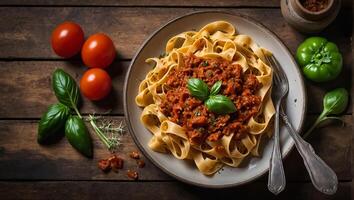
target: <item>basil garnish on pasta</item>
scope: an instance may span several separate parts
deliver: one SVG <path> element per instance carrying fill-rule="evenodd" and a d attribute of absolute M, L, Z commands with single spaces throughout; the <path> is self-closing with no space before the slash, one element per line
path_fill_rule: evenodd
<path fill-rule="evenodd" d="M 217 95 L 213 96 L 210 96 L 205 102 L 205 104 L 209 111 L 213 112 L 217 114 L 227 114 L 232 113 L 236 111 L 236 108 L 233 102 L 227 97 L 223 95 Z"/>
<path fill-rule="evenodd" d="M 197 98 L 202 101 L 205 101 L 205 105 L 209 111 L 213 112 L 217 114 L 227 114 L 232 113 L 236 111 L 236 108 L 233 102 L 227 97 L 223 95 L 218 94 L 220 91 L 222 83 L 221 81 L 217 81 L 211 88 L 210 94 L 207 84 L 202 80 L 196 78 L 192 78 L 188 80 L 188 89 L 192 96 L 196 97 Z"/>
<path fill-rule="evenodd" d="M 220 91 L 222 85 L 222 81 L 217 81 L 212 87 L 210 93 L 210 95 L 217 95 Z"/>
<path fill-rule="evenodd" d="M 202 101 L 206 100 L 208 98 L 209 94 L 209 90 L 207 84 L 202 80 L 196 78 L 192 78 L 188 80 L 188 89 L 192 96 L 196 97 L 197 98 Z"/>

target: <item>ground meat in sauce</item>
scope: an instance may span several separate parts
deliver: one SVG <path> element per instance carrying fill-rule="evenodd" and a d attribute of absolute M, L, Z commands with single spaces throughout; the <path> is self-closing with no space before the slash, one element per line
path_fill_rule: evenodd
<path fill-rule="evenodd" d="M 261 102 L 261 97 L 255 94 L 261 88 L 261 84 L 253 74 L 244 74 L 242 68 L 239 64 L 234 64 L 222 59 L 206 59 L 198 58 L 192 54 L 184 57 L 184 61 L 185 67 L 180 69 L 174 69 L 169 76 L 166 82 L 167 87 L 166 97 L 160 104 L 161 111 L 172 121 L 184 127 L 189 138 L 192 144 L 201 144 L 204 140 L 215 141 L 219 140 L 224 135 L 235 133 L 234 139 L 239 140 L 248 132 L 248 128 L 247 124 L 250 118 L 258 112 Z M 187 88 L 187 80 L 192 77 L 201 79 L 210 87 L 215 83 L 220 80 L 222 81 L 222 87 L 220 93 L 230 98 L 234 103 L 237 109 L 235 113 L 223 115 L 218 115 L 208 111 L 203 102 L 196 98 L 191 96 Z"/>

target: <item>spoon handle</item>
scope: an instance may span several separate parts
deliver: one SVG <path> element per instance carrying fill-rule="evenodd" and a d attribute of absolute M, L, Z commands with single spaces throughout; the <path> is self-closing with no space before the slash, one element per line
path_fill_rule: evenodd
<path fill-rule="evenodd" d="M 279 122 L 279 111 L 280 103 L 278 103 L 276 107 L 277 111 L 276 112 L 274 128 L 274 143 L 270 161 L 270 165 L 268 181 L 268 190 L 272 192 L 272 193 L 276 195 L 280 193 L 285 187 L 286 183 L 285 179 L 285 175 L 282 162 L 282 158 L 280 150 L 280 146 L 279 139 L 280 141 L 279 134 L 279 127 L 280 129 Z"/>
<path fill-rule="evenodd" d="M 336 192 L 338 183 L 337 177 L 334 171 L 317 155 L 311 145 L 308 143 L 298 134 L 296 132 L 289 121 L 287 116 L 281 107 L 281 114 L 280 114 L 290 133 L 295 142 L 295 146 L 303 159 L 305 166 L 310 176 L 312 182 L 316 189 L 325 194 L 333 194 Z"/>

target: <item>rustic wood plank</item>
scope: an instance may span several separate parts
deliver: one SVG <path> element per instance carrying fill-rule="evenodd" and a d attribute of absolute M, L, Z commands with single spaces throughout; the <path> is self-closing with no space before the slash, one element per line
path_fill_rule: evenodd
<path fill-rule="evenodd" d="M 93 0 L 69 0 L 59 1 L 51 0 L 47 1 L 43 0 L 14 0 L 10 1 L 4 1 L 0 2 L 0 6 L 16 5 L 19 6 L 155 6 L 168 7 L 166 6 L 181 7 L 189 6 L 198 7 L 279 7 L 280 5 L 279 0 L 269 0 L 265 1 L 259 0 L 236 0 L 238 1 L 230 0 L 209 1 L 199 0 L 185 0 L 181 1 L 165 0 L 143 0 L 145 1 L 137 0 L 121 0 L 117 1 L 111 0 L 103 0 L 99 1 Z M 351 0 L 342 0 L 342 7 L 351 7 L 352 5 Z"/>
<path fill-rule="evenodd" d="M 84 157 L 72 148 L 65 138 L 61 139 L 58 143 L 50 145 L 40 145 L 36 142 L 37 134 L 37 121 L 25 121 L 0 121 L 1 138 L 0 141 L 0 167 L 0 171 L 8 173 L 0 173 L 0 179 L 15 180 L 32 180 L 101 180 L 130 180 L 126 175 L 126 170 L 131 169 L 139 171 L 140 180 L 165 180 L 170 178 L 143 157 L 142 159 L 146 162 L 146 167 L 139 169 L 135 160 L 130 158 L 129 153 L 138 149 L 129 134 L 126 132 L 122 138 L 122 144 L 117 155 L 121 156 L 124 160 L 124 169 L 117 172 L 104 173 L 98 169 L 97 164 L 99 160 L 110 156 L 109 152 L 94 133 L 89 124 L 87 124 L 93 140 L 94 150 L 94 159 L 88 159 Z M 112 122 L 115 124 L 125 123 L 123 117 L 118 117 Z"/>
<path fill-rule="evenodd" d="M 51 49 L 49 42 L 51 32 L 56 25 L 66 20 L 71 20 L 81 24 L 87 36 L 97 32 L 103 32 L 108 34 L 113 40 L 115 44 L 120 58 L 129 59 L 133 57 L 139 47 L 147 37 L 157 29 L 170 20 L 179 16 L 195 11 L 210 10 L 199 8 L 143 8 L 139 7 L 135 8 L 109 7 L 54 7 L 0 7 L 1 16 L 0 23 L 4 25 L 0 27 L 0 45 L 3 49 L 0 53 L 0 58 L 5 59 L 25 58 L 48 59 L 58 58 Z M 279 9 L 218 9 L 217 10 L 227 11 L 231 13 L 240 14 L 251 17 L 261 22 L 270 29 L 276 33 L 294 54 L 298 45 L 306 36 L 292 29 L 284 20 Z M 350 39 L 352 31 L 352 25 L 347 21 L 352 17 L 351 10 L 347 10 L 340 13 L 335 22 L 322 33 L 319 34 L 327 37 L 338 44 L 345 57 L 345 65 L 351 65 L 351 54 Z"/>
<path fill-rule="evenodd" d="M 137 200 L 142 199 L 160 199 L 164 200 L 171 199 L 176 199 L 176 195 L 182 195 L 184 199 L 226 199 L 232 196 L 239 198 L 256 199 L 273 199 L 276 197 L 267 190 L 266 183 L 254 183 L 243 186 L 233 188 L 216 190 L 199 188 L 178 182 L 114 182 L 104 182 L 92 181 L 74 182 L 70 181 L 58 182 L 0 182 L 0 198 L 5 200 L 12 199 L 48 199 L 48 195 L 52 199 L 91 199 L 95 198 L 104 199 L 132 199 Z M 298 199 L 349 200 L 351 196 L 350 188 L 352 182 L 341 182 L 338 187 L 338 191 L 333 195 L 325 195 L 319 192 L 309 183 L 288 183 L 286 189 L 278 195 L 276 199 Z"/>
<path fill-rule="evenodd" d="M 352 134 L 352 136 L 351 157 L 351 166 L 354 164 L 354 138 Z M 351 191 L 352 197 L 353 199 L 354 189 L 354 183 L 352 181 L 351 187 Z M 354 174 L 354 167 L 351 167 L 351 169 L 352 180 L 353 180 Z M 353 97 L 354 91 L 354 87 L 351 87 L 351 93 Z M 354 43 L 353 39 L 351 40 L 351 44 L 353 50 L 354 47 Z M 354 125 L 354 115 L 352 115 L 352 120 L 351 120 Z M 354 77 L 354 70 L 352 70 L 352 77 Z M 352 52 L 352 56 L 354 59 L 354 52 Z M 352 37 L 353 38 L 354 35 L 354 32 L 352 36 Z M 351 83 L 353 83 L 353 80 L 351 80 Z M 352 99 L 352 105 L 354 101 Z M 354 108 L 354 106 L 352 109 L 353 112 Z M 353 2 L 352 4 L 354 4 Z"/>
<path fill-rule="evenodd" d="M 5 173 L 0 173 L 0 180 L 128 180 L 124 172 L 104 174 L 97 167 L 97 161 L 108 156 L 108 152 L 97 138 L 91 130 L 92 136 L 94 140 L 94 160 L 87 159 L 77 153 L 70 145 L 65 138 L 56 144 L 45 146 L 38 145 L 36 141 L 37 131 L 37 120 L 0 120 L 0 172 L 7 172 Z M 351 139 L 350 141 L 352 126 L 352 116 L 346 114 L 343 118 L 346 123 L 346 127 L 342 127 L 337 123 L 332 123 L 325 127 L 315 131 L 309 141 L 313 144 L 315 150 L 324 160 L 337 174 L 339 179 L 347 181 L 351 179 Z M 284 164 L 286 171 L 287 180 L 292 181 L 300 181 L 309 180 L 301 159 L 295 149 L 286 160 Z M 130 136 L 127 132 L 122 138 L 123 144 L 118 154 L 122 156 L 125 160 L 125 170 L 137 167 L 135 161 L 128 157 L 129 152 L 138 149 Z M 140 176 L 140 180 L 169 180 L 173 179 L 165 174 L 146 159 L 144 158 L 147 164 L 145 168 L 139 170 Z M 124 119 L 121 117 L 113 117 L 115 123 L 119 123 Z M 309 116 L 307 120 L 311 124 L 314 120 L 314 116 Z M 268 177 L 264 177 L 260 179 L 266 181 Z"/>
<path fill-rule="evenodd" d="M 352 141 L 351 152 L 352 156 L 350 157 L 352 158 L 351 161 L 351 165 L 353 165 L 354 163 L 354 138 L 352 135 Z M 351 192 L 353 198 L 354 190 L 354 184 L 352 181 Z M 351 167 L 352 179 L 353 181 L 354 173 L 354 167 Z M 351 87 L 351 93 L 353 97 L 354 91 L 354 87 Z M 353 50 L 354 47 L 354 42 L 352 39 L 351 44 Z M 352 114 L 352 122 L 354 125 L 354 117 Z M 352 77 L 354 77 L 354 70 L 352 70 Z M 354 59 L 354 52 L 352 52 L 352 56 Z M 354 108 L 354 106 L 352 109 L 353 112 Z M 353 83 L 353 79 L 351 82 Z M 353 101 L 352 99 L 352 103 L 353 105 Z M 354 37 L 354 32 L 353 35 Z"/>
<path fill-rule="evenodd" d="M 39 118 L 50 104 L 57 102 L 57 100 L 51 88 L 51 77 L 56 68 L 62 68 L 76 79 L 78 83 L 87 67 L 82 66 L 81 62 L 72 62 L 53 61 L 49 62 L 0 62 L 0 93 L 5 95 L 0 96 L 0 104 L 5 105 L 0 110 L 0 118 Z M 129 64 L 129 62 L 116 62 L 110 67 L 109 72 L 113 81 L 113 88 L 111 94 L 104 100 L 96 102 L 89 101 L 83 98 L 83 105 L 81 110 L 85 113 L 104 113 L 112 109 L 112 114 L 123 115 L 123 87 L 125 74 Z"/>
<path fill-rule="evenodd" d="M 51 75 L 56 68 L 62 68 L 74 77 L 78 83 L 83 73 L 87 68 L 83 66 L 80 62 L 56 61 L 18 61 L 14 62 L 0 62 L 0 94 L 7 94 L 0 96 L 0 118 L 39 118 L 49 105 L 57 101 L 51 88 Z M 100 102 L 92 102 L 83 98 L 83 105 L 81 109 L 83 113 L 103 113 L 112 110 L 111 114 L 119 115 L 123 115 L 123 93 L 124 77 L 130 61 L 121 62 L 117 61 L 110 68 L 110 74 L 112 75 L 114 88 L 110 96 L 106 99 Z M 312 113 L 319 114 L 322 110 L 322 99 L 326 91 L 338 87 L 343 87 L 350 88 L 350 72 L 342 73 L 340 78 L 333 83 L 321 84 L 314 84 L 307 80 L 308 108 L 308 113 Z M 350 105 L 345 112 L 349 113 L 353 112 Z"/>
<path fill-rule="evenodd" d="M 260 0 L 236 0 L 238 1 L 230 0 L 209 1 L 199 0 L 185 0 L 181 1 L 167 0 L 155 0 L 151 1 L 147 0 L 118 0 L 120 1 L 108 0 L 99 1 L 91 0 L 82 0 L 84 1 L 70 0 L 59 1 L 51 0 L 47 1 L 43 0 L 26 0 L 28 1 L 20 0 L 13 0 L 11 1 L 4 1 L 0 3 L 0 5 L 32 5 L 37 6 L 41 5 L 52 6 L 60 5 L 71 6 L 161 6 L 165 7 L 166 6 L 181 7 L 185 6 L 204 7 L 238 7 L 242 6 L 253 7 L 279 7 L 280 5 L 279 0 L 268 0 L 267 2 Z"/>

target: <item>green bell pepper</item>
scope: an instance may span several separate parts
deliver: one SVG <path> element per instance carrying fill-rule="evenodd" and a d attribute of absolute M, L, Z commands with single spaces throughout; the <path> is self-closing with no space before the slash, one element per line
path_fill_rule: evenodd
<path fill-rule="evenodd" d="M 323 82 L 335 79 L 340 73 L 342 69 L 342 56 L 337 47 L 335 43 L 329 42 L 325 38 L 321 37 L 310 37 L 300 44 L 297 50 L 296 57 L 299 64 L 302 68 L 304 74 L 307 78 L 316 82 Z"/>

